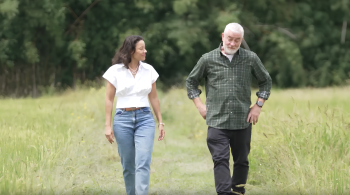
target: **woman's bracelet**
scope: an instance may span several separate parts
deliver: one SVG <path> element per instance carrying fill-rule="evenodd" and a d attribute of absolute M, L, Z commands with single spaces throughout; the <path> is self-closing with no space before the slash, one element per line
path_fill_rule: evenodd
<path fill-rule="evenodd" d="M 160 124 L 161 125 L 165 126 L 165 124 L 163 123 L 159 123 L 158 126 L 158 128 Z"/>

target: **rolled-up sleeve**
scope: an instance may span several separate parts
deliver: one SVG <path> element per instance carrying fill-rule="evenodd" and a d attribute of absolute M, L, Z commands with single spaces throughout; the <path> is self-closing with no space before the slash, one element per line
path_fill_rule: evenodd
<path fill-rule="evenodd" d="M 189 75 L 186 80 L 186 84 L 188 97 L 189 99 L 193 99 L 200 96 L 199 95 L 203 92 L 198 88 L 200 82 L 206 75 L 206 63 L 205 56 L 202 56 L 197 63 Z"/>
<path fill-rule="evenodd" d="M 256 94 L 258 97 L 267 100 L 271 94 L 272 80 L 267 70 L 266 70 L 258 56 L 255 53 L 254 57 L 254 61 L 253 66 L 252 73 L 256 78 L 258 82 L 259 90 Z"/>

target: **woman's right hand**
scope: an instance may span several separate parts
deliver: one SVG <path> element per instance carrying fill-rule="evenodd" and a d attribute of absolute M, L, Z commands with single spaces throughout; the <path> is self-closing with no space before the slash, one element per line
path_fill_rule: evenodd
<path fill-rule="evenodd" d="M 113 131 L 111 127 L 112 126 L 106 126 L 105 129 L 105 135 L 108 141 L 112 144 L 114 142 L 113 138 L 114 140 L 114 136 Z"/>

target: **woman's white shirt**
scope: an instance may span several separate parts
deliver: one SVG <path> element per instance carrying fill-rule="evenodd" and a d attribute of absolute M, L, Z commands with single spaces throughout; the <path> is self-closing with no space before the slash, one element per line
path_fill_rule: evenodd
<path fill-rule="evenodd" d="M 149 107 L 148 96 L 152 89 L 152 84 L 158 79 L 159 75 L 152 66 L 146 63 L 140 62 L 139 69 L 135 77 L 135 79 L 131 73 L 130 70 L 125 67 L 124 64 L 116 64 L 112 66 L 104 73 L 103 77 L 113 85 L 116 89 L 116 93 L 117 101 L 116 108 L 144 107 Z"/>

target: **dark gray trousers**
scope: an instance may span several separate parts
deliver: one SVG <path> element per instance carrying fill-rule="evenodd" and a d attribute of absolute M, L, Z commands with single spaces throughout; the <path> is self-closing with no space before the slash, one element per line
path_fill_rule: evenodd
<path fill-rule="evenodd" d="M 222 195 L 231 194 L 231 189 L 236 192 L 245 193 L 245 188 L 239 185 L 246 184 L 248 173 L 249 168 L 248 155 L 250 151 L 251 133 L 252 126 L 251 124 L 245 129 L 235 130 L 217 129 L 212 127 L 208 127 L 207 142 L 208 147 L 213 159 L 214 165 L 214 171 L 215 185 L 217 194 Z M 232 178 L 231 178 L 229 166 L 230 147 L 234 162 Z"/>

